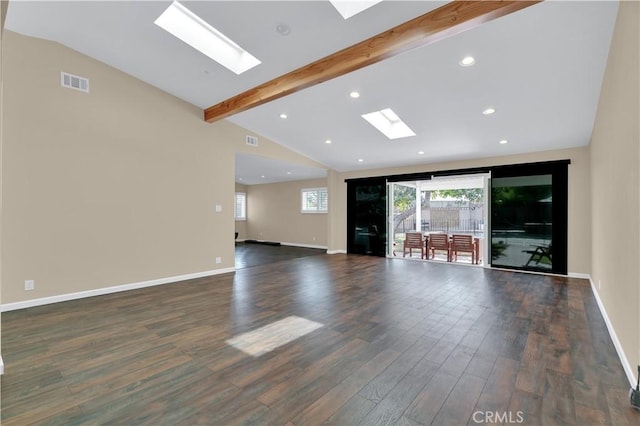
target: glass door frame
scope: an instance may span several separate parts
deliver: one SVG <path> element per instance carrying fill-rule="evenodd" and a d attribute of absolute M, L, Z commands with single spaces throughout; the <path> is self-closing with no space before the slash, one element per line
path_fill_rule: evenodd
<path fill-rule="evenodd" d="M 490 191 L 492 179 L 498 177 L 510 177 L 540 174 L 552 174 L 553 190 L 553 254 L 554 258 L 552 270 L 545 272 L 567 275 L 568 224 L 568 165 L 572 162 L 568 159 L 542 162 L 482 167 L 462 169 L 434 171 L 425 171 L 413 173 L 362 178 L 344 179 L 348 185 L 347 198 L 347 234 L 353 226 L 353 213 L 348 211 L 353 200 L 353 193 L 349 190 L 350 184 L 366 183 L 377 183 L 384 184 L 387 191 L 387 199 L 384 206 L 385 218 L 381 218 L 385 228 L 385 239 L 384 248 L 387 254 L 393 251 L 392 241 L 388 233 L 391 227 L 389 223 L 390 210 L 389 183 L 406 181 L 429 180 L 433 177 L 463 175 L 485 173 L 490 173 L 491 177 L 487 179 L 486 191 Z M 484 265 L 492 266 L 489 240 L 491 233 L 491 209 L 490 194 L 485 194 L 486 199 L 489 200 L 486 214 L 490 216 L 487 219 L 488 228 L 485 233 L 489 241 L 485 244 Z M 348 253 L 350 246 L 350 238 L 347 237 Z M 508 268 L 512 269 L 526 269 L 524 268 Z"/>
<path fill-rule="evenodd" d="M 553 246 L 553 256 L 551 269 L 543 269 L 532 266 L 516 266 L 492 264 L 493 267 L 508 269 L 519 270 L 567 275 L 568 221 L 568 160 L 537 163 L 532 163 L 494 167 L 492 171 L 492 179 L 521 177 L 543 175 L 551 175 L 552 195 L 552 224 L 551 239 Z M 490 223 L 489 239 L 493 234 L 493 222 Z M 490 199 L 490 211 L 494 208 L 492 199 Z"/>
<path fill-rule="evenodd" d="M 484 209 L 482 219 L 484 225 L 482 247 L 480 257 L 483 261 L 481 266 L 485 267 L 490 266 L 490 251 L 489 247 L 490 235 L 489 217 L 490 205 L 490 182 L 491 172 L 486 170 L 481 172 L 432 175 L 424 176 L 415 180 L 409 180 L 405 181 L 395 180 L 387 182 L 387 220 L 388 237 L 387 246 L 387 257 L 394 257 L 394 220 L 393 214 L 394 210 L 394 185 L 404 182 L 410 183 L 415 183 L 424 182 L 424 186 L 429 187 L 430 183 L 437 182 L 442 179 L 454 180 L 459 179 L 482 178 L 482 182 Z M 400 248 L 396 247 L 397 251 Z"/>

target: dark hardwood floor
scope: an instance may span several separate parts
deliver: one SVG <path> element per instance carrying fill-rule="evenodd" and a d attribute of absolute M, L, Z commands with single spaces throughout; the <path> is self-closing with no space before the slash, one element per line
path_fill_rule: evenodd
<path fill-rule="evenodd" d="M 629 386 L 587 282 L 582 280 L 490 270 L 475 267 L 347 255 L 321 255 L 297 258 L 241 269 L 235 273 L 5 313 L 2 319 L 2 347 L 6 372 L 2 379 L 2 424 L 227 425 L 235 424 L 278 425 L 368 425 L 385 424 L 410 425 L 522 424 L 529 425 L 639 425 L 640 414 L 629 407 Z M 292 337 L 291 322 L 308 328 L 308 334 L 278 346 Z"/>
<path fill-rule="evenodd" d="M 300 247 L 287 246 L 283 245 L 279 246 L 251 243 L 237 242 L 235 249 L 235 268 L 239 269 L 261 265 L 308 256 L 325 255 L 326 249 L 319 249 Z"/>

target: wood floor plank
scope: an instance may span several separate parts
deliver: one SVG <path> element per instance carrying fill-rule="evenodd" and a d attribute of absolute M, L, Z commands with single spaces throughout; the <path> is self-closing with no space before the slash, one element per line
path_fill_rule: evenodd
<path fill-rule="evenodd" d="M 360 424 L 362 419 L 377 405 L 369 400 L 358 395 L 356 395 L 336 411 L 324 424 L 329 425 L 341 426 L 348 425 L 356 425 Z"/>
<path fill-rule="evenodd" d="M 519 414 L 523 417 L 524 421 L 523 423 L 529 425 L 542 425 L 542 397 L 538 395 L 525 392 L 515 389 L 511 395 L 508 412 Z"/>
<path fill-rule="evenodd" d="M 407 408 L 425 386 L 425 382 L 422 378 L 414 376 L 408 374 L 368 413 L 361 423 L 367 425 L 393 425 L 400 419 Z"/>
<path fill-rule="evenodd" d="M 640 413 L 630 408 L 628 398 L 629 384 L 587 280 L 510 272 L 438 263 L 348 255 L 327 255 L 315 250 L 296 257 L 296 248 L 264 247 L 252 252 L 251 263 L 228 274 L 3 313 L 2 346 L 6 372 L 2 379 L 1 421 L 3 425 L 45 424 L 56 425 L 86 424 L 217 425 L 254 424 L 317 425 L 395 424 L 400 425 L 473 424 L 472 410 L 521 413 L 524 425 L 557 424 L 639 425 Z M 270 326 L 293 316 L 321 324 L 312 333 L 276 342 L 287 333 L 280 329 L 267 341 L 251 341 L 266 351 L 254 357 L 230 345 L 229 339 Z"/>
<path fill-rule="evenodd" d="M 74 413 L 81 411 L 78 405 L 82 402 L 66 388 L 56 387 L 31 398 L 21 400 L 21 404 L 17 404 L 5 408 L 4 403 L 4 396 L 7 392 L 3 390 L 2 425 L 17 425 L 38 424 L 52 417 L 67 415 L 69 412 Z"/>
<path fill-rule="evenodd" d="M 395 424 L 395 426 L 425 426 L 421 424 L 404 416 L 401 416 Z"/>
<path fill-rule="evenodd" d="M 465 373 L 473 375 L 484 379 L 488 378 L 493 370 L 495 364 L 496 358 L 491 356 L 487 356 L 479 353 L 474 353 L 470 361 L 465 370 Z"/>
<path fill-rule="evenodd" d="M 296 393 L 290 395 L 289 397 L 281 399 L 269 406 L 269 411 L 264 413 L 258 420 L 258 424 L 282 424 L 291 421 L 295 418 L 309 406 L 310 401 L 314 401 L 320 398 L 333 388 L 335 384 L 322 377 L 320 377 L 310 382 L 306 382 L 304 386 L 298 388 Z"/>
<path fill-rule="evenodd" d="M 466 424 L 471 420 L 476 404 L 484 385 L 484 381 L 477 377 L 469 375 L 463 375 L 457 382 L 440 409 L 432 424 L 438 425 Z"/>
<path fill-rule="evenodd" d="M 428 381 L 422 391 L 416 397 L 407 409 L 404 414 L 407 418 L 422 424 L 430 425 L 435 418 L 454 387 L 459 378 L 445 372 L 439 371 Z"/>
<path fill-rule="evenodd" d="M 399 357 L 400 353 L 392 350 L 385 350 L 363 365 L 351 375 L 309 406 L 298 416 L 292 421 L 297 425 L 311 425 L 320 424 L 326 421 L 333 415 L 348 401 L 353 397 L 370 381 L 382 371 L 391 363 Z"/>
<path fill-rule="evenodd" d="M 429 349 L 433 344 L 433 340 L 425 336 L 419 340 L 399 357 L 395 360 L 383 371 L 358 393 L 363 397 L 368 399 L 376 403 L 380 402 L 408 373 L 421 359 L 425 357 Z"/>
<path fill-rule="evenodd" d="M 354 355 L 359 352 L 365 352 L 367 348 L 367 343 L 358 339 L 354 339 L 342 347 L 315 363 L 300 376 L 292 377 L 291 379 L 281 383 L 258 397 L 259 401 L 268 406 L 271 406 L 279 401 L 292 397 L 303 387 L 323 376 L 327 375 L 333 365 L 344 361 L 344 359 Z"/>
<path fill-rule="evenodd" d="M 219 419 L 219 424 L 231 426 L 240 425 L 248 426 L 251 425 L 260 425 L 259 419 L 264 418 L 269 410 L 270 409 L 255 399 L 242 406 L 237 410 Z"/>
<path fill-rule="evenodd" d="M 473 357 L 475 351 L 472 349 L 462 345 L 457 345 L 445 361 L 442 363 L 441 370 L 455 376 L 459 377 L 463 374 Z"/>
<path fill-rule="evenodd" d="M 518 362 L 508 358 L 499 357 L 495 362 L 491 373 L 487 379 L 484 387 L 479 397 L 474 411 L 503 413 L 508 411 L 510 401 L 504 395 L 510 395 L 514 390 L 519 366 Z"/>

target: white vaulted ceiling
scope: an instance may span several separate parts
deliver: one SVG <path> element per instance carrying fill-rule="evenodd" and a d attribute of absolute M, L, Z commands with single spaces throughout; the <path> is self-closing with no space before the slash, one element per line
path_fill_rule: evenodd
<path fill-rule="evenodd" d="M 589 144 L 618 5 L 610 1 L 547 1 L 524 9 L 436 43 L 413 50 L 343 76 L 229 117 L 229 120 L 307 156 L 329 168 L 342 171 L 439 162 L 583 146 Z M 203 109 L 439 7 L 446 2 L 385 0 L 346 21 L 328 1 L 197 1 L 181 3 L 260 59 L 262 64 L 238 76 L 155 26 L 153 21 L 170 5 L 169 1 L 106 2 L 84 1 L 60 2 L 10 1 L 6 29 L 58 42 L 119 69 Z M 391 141 L 368 124 L 360 115 L 391 107 L 417 135 Z M 261 166 L 257 161 L 246 156 L 238 156 L 238 170 Z M 460 67 L 459 61 L 469 54 L 477 60 L 474 66 Z M 277 32 L 278 25 L 290 29 L 288 36 Z M 493 115 L 481 114 L 486 107 L 496 108 Z M 361 94 L 356 100 L 348 95 L 354 90 Z M 292 175 L 284 175 L 281 180 L 294 179 Z"/>

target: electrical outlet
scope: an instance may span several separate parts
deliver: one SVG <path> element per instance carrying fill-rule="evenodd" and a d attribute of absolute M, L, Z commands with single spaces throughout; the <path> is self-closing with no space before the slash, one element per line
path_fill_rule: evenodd
<path fill-rule="evenodd" d="M 215 211 L 218 212 L 222 212 L 222 205 L 219 205 L 219 204 L 215 206 Z"/>
<path fill-rule="evenodd" d="M 35 281 L 33 280 L 25 280 L 24 284 L 24 288 L 26 291 L 30 291 L 35 289 Z"/>
<path fill-rule="evenodd" d="M 216 257 L 215 260 L 216 264 L 218 264 L 222 263 L 222 257 Z"/>

